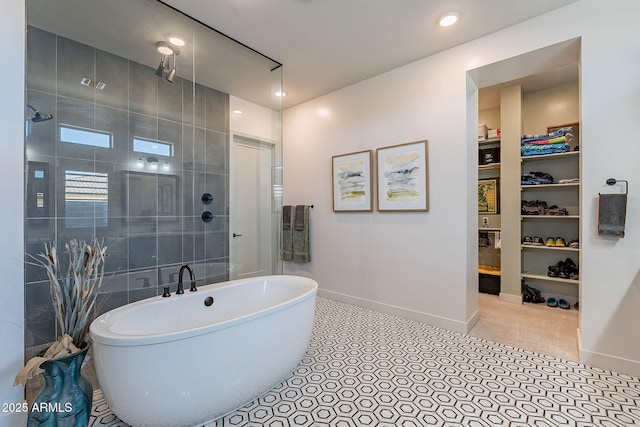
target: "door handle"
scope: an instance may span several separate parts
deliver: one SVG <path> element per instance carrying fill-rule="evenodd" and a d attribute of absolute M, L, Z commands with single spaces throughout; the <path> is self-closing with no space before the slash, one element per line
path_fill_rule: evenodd
<path fill-rule="evenodd" d="M 241 234 L 232 233 L 234 234 L 232 235 L 234 238 L 236 237 L 240 237 L 243 235 Z"/>

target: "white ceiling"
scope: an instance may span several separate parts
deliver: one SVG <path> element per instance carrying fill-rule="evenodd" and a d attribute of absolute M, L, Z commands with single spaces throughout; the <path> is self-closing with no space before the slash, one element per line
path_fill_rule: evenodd
<path fill-rule="evenodd" d="M 564 6 L 578 0 L 285 0 L 162 0 L 167 4 L 247 45 L 284 65 L 284 86 L 287 94 L 283 104 L 286 108 L 379 74 Z M 448 28 L 439 28 L 436 21 L 443 13 L 456 10 L 461 17 L 457 24 Z"/>

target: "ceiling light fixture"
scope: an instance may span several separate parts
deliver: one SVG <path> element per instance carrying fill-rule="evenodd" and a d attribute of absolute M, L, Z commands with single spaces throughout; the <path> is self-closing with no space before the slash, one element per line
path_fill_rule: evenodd
<path fill-rule="evenodd" d="M 173 44 L 172 45 L 180 47 L 185 46 L 186 43 L 185 42 L 182 38 L 175 36 L 171 36 L 173 37 L 169 37 L 169 43 Z"/>
<path fill-rule="evenodd" d="M 456 23 L 459 19 L 460 18 L 460 14 L 456 12 L 449 12 L 445 14 L 438 20 L 438 24 L 443 27 L 447 27 L 452 25 Z"/>
<path fill-rule="evenodd" d="M 238 109 L 236 109 L 232 111 L 234 113 L 232 114 L 238 115 L 242 115 L 243 113 L 243 111 Z"/>
<path fill-rule="evenodd" d="M 279 91 L 275 92 L 275 95 L 279 97 L 284 97 L 288 94 L 286 92 L 282 91 Z"/>
<path fill-rule="evenodd" d="M 157 42 L 156 45 L 157 51 L 164 55 L 171 55 L 174 53 L 174 49 L 165 42 L 161 41 Z"/>

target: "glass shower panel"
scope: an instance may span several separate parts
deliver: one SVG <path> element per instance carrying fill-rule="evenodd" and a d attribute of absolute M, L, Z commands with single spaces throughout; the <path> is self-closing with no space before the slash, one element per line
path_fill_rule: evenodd
<path fill-rule="evenodd" d="M 277 63 L 155 0 L 27 0 L 27 103 L 54 118 L 39 122 L 26 121 L 26 252 L 33 256 L 42 251 L 44 243 L 55 242 L 60 248 L 69 239 L 104 239 L 110 255 L 106 264 L 110 277 L 102 294 L 103 311 L 161 293 L 164 286 L 175 286 L 180 265 L 194 265 L 197 277 L 209 283 L 229 280 L 230 163 L 229 158 L 232 129 L 230 122 L 230 97 L 238 97 L 269 112 L 266 134 L 254 136 L 270 140 L 275 149 L 272 203 L 273 231 L 277 235 L 281 188 L 281 101 L 272 94 L 282 88 L 282 67 Z M 27 263 L 26 286 L 27 347 L 55 340 L 55 325 L 44 272 Z M 185 44 L 178 47 L 170 44 L 169 36 L 180 36 Z M 210 193 L 213 202 L 205 205 L 201 195 Z M 281 273 L 280 262 L 274 262 L 271 273 Z M 276 259 L 278 238 L 270 249 Z M 172 49 L 161 54 L 157 47 Z"/>

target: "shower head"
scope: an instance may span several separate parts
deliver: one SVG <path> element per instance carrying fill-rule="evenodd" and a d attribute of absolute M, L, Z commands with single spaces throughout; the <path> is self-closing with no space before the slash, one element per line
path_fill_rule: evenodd
<path fill-rule="evenodd" d="M 34 111 L 34 115 L 31 119 L 31 121 L 35 123 L 40 122 L 47 121 L 53 119 L 53 114 L 43 113 L 37 110 L 36 108 L 29 104 L 27 104 L 28 107 Z"/>
<path fill-rule="evenodd" d="M 156 70 L 156 75 L 160 77 L 162 77 L 164 73 L 164 71 L 168 69 L 169 65 L 169 57 L 168 55 L 162 54 L 160 63 Z"/>
<path fill-rule="evenodd" d="M 166 77 L 166 80 L 171 83 L 173 83 L 175 78 L 176 72 L 176 55 L 179 54 L 175 52 L 171 55 L 173 59 L 173 64 L 172 68 L 168 73 Z"/>

